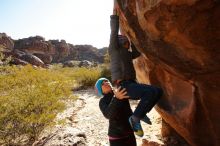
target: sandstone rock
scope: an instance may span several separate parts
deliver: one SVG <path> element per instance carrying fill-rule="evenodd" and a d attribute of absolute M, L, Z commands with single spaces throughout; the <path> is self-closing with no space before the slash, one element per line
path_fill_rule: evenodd
<path fill-rule="evenodd" d="M 27 53 L 24 52 L 16 49 L 14 50 L 11 52 L 10 51 L 11 56 L 15 57 L 20 58 Z"/>
<path fill-rule="evenodd" d="M 13 58 L 13 60 L 9 63 L 13 64 L 18 65 L 25 65 L 30 64 L 28 62 L 17 58 Z"/>
<path fill-rule="evenodd" d="M 72 61 L 67 61 L 63 63 L 63 67 L 91 67 L 95 66 L 95 64 L 87 60 L 80 61 L 74 60 L 70 60 Z"/>
<path fill-rule="evenodd" d="M 43 37 L 39 36 L 34 36 L 36 37 L 32 37 L 16 40 L 15 39 L 15 44 L 14 49 L 17 49 L 21 51 L 27 52 L 32 54 L 35 53 L 44 53 L 51 54 L 55 53 L 55 52 L 54 48 L 47 43 Z"/>
<path fill-rule="evenodd" d="M 39 58 L 46 64 L 50 64 L 51 63 L 53 59 L 51 55 L 46 54 L 34 53 L 33 55 L 37 56 Z"/>
<path fill-rule="evenodd" d="M 4 33 L 0 33 L 0 51 L 3 51 L 1 50 L 6 51 L 11 51 L 14 47 L 14 43 L 12 39 Z"/>
<path fill-rule="evenodd" d="M 165 146 L 163 145 L 162 145 L 158 143 L 151 141 L 149 141 L 145 139 L 143 139 L 142 142 L 142 146 Z"/>
<path fill-rule="evenodd" d="M 53 56 L 53 62 L 60 62 L 60 60 L 61 60 L 65 57 L 69 55 L 70 50 L 69 45 L 65 42 L 67 41 L 61 40 L 62 41 L 55 40 L 51 40 L 48 42 L 50 42 L 55 50 L 55 54 Z"/>
<path fill-rule="evenodd" d="M 70 59 L 74 60 L 72 59 L 77 60 L 83 61 L 81 60 L 87 60 L 91 62 L 96 62 L 103 63 L 104 61 L 104 55 L 106 54 L 107 50 L 107 49 L 103 48 L 105 49 L 98 49 L 90 45 L 73 45 L 75 46 L 71 46 L 70 51 L 70 56 L 68 58 L 72 56 L 73 57 L 74 55 L 74 58 L 72 58 Z"/>
<path fill-rule="evenodd" d="M 93 63 L 87 60 L 82 60 L 84 61 L 80 61 L 79 66 L 80 67 L 92 67 L 93 65 Z"/>
<path fill-rule="evenodd" d="M 69 44 L 64 40 L 52 40 L 46 41 L 43 37 L 39 36 L 32 37 L 20 39 L 18 40 L 13 40 L 4 33 L 0 33 L 0 51 L 3 51 L 16 58 L 21 58 L 22 54 L 26 54 L 26 53 L 34 55 L 41 59 L 45 64 L 48 64 L 52 62 L 55 63 L 65 62 L 71 60 L 87 60 L 91 62 L 103 63 L 104 61 L 104 56 L 107 52 L 107 48 L 98 49 L 90 45 L 75 45 Z"/>
<path fill-rule="evenodd" d="M 78 67 L 80 63 L 80 61 L 72 60 L 71 61 L 67 61 L 63 63 L 63 67 Z"/>
<path fill-rule="evenodd" d="M 37 57 L 33 55 L 29 54 L 24 54 L 26 55 L 21 56 L 21 58 L 19 58 L 33 65 L 39 66 L 43 67 L 44 65 L 45 64 L 41 61 L 43 60 L 41 60 Z"/>
<path fill-rule="evenodd" d="M 129 37 L 145 57 L 140 60 L 146 64 L 144 68 L 147 73 L 143 72 L 143 68 L 137 65 L 137 69 L 141 75 L 138 76 L 145 82 L 149 79 L 150 83 L 163 87 L 164 92 L 164 96 L 158 105 L 158 111 L 166 122 L 171 127 L 192 146 L 204 146 L 209 145 L 216 146 L 220 145 L 220 127 L 219 122 L 220 112 L 218 111 L 220 103 L 220 94 L 219 90 L 220 84 L 220 58 L 219 54 L 220 42 L 220 18 L 220 5 L 219 1 L 211 0 L 178 0 L 169 1 L 165 0 L 145 1 L 118 1 L 118 5 L 120 20 L 121 32 Z"/>

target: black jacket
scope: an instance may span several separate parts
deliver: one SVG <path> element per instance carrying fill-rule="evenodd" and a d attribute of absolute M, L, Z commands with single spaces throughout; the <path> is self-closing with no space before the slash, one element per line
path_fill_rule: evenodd
<path fill-rule="evenodd" d="M 132 133 L 133 135 L 133 131 L 128 121 L 129 118 L 132 114 L 132 112 L 128 99 L 119 100 L 116 98 L 115 98 L 113 93 L 110 93 L 101 98 L 99 104 L 100 109 L 105 117 L 108 119 L 109 119 L 109 124 L 108 135 L 114 137 L 120 137 L 127 136 Z"/>
<path fill-rule="evenodd" d="M 132 52 L 128 51 L 128 49 L 124 48 L 123 47 L 119 45 L 118 40 L 119 22 L 119 16 L 115 15 L 111 15 L 110 26 L 111 24 L 111 29 L 110 42 L 108 50 L 110 58 L 110 66 L 112 81 L 113 83 L 115 80 L 126 79 L 130 79 L 135 80 L 136 76 L 132 61 L 132 59 L 134 59 L 141 55 L 140 54 L 137 50 L 133 43 L 131 43 Z"/>

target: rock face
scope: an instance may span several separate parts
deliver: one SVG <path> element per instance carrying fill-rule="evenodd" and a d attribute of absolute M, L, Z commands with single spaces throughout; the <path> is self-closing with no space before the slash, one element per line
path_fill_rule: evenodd
<path fill-rule="evenodd" d="M 58 41 L 60 40 L 53 40 L 45 41 L 44 37 L 38 36 L 34 36 L 36 37 L 31 37 L 18 40 L 15 41 L 15 45 L 14 49 L 30 53 L 35 55 L 41 59 L 43 61 L 48 64 L 52 62 L 64 62 L 70 60 L 84 60 L 93 61 L 101 63 L 103 62 L 104 54 L 99 50 L 104 50 L 102 49 L 98 50 L 98 49 L 90 45 L 75 45 L 69 44 L 64 40 Z"/>
<path fill-rule="evenodd" d="M 57 63 L 61 63 L 73 60 L 78 60 L 80 61 L 87 60 L 90 62 L 103 63 L 104 61 L 104 56 L 107 52 L 107 48 L 98 49 L 90 45 L 73 45 L 68 43 L 67 44 L 65 40 L 58 41 L 60 40 L 52 40 L 46 41 L 43 37 L 39 36 L 32 37 L 20 39 L 18 40 L 13 40 L 8 36 L 4 33 L 0 33 L 0 51 L 2 51 L 6 56 L 7 57 L 12 55 L 13 59 L 12 63 L 17 64 L 22 64 L 31 63 L 29 64 L 35 63 L 33 64 L 39 66 L 44 66 L 44 64 Z M 30 56 L 28 57 L 24 57 L 23 55 Z M 26 60 L 21 60 L 25 58 Z M 31 59 L 30 55 L 32 55 Z M 26 63 L 22 62 L 26 61 Z"/>
<path fill-rule="evenodd" d="M 52 45 L 47 43 L 43 37 L 39 36 L 34 36 L 36 37 L 22 38 L 24 39 L 15 40 L 15 45 L 14 49 L 20 50 L 21 51 L 28 52 L 33 54 L 34 53 L 41 53 L 52 54 L 50 55 L 55 54 L 55 48 L 52 47 Z"/>
<path fill-rule="evenodd" d="M 216 0 L 140 0 L 129 1 L 125 0 L 118 0 L 118 8 L 119 12 L 121 32 L 130 38 L 142 53 L 144 57 L 136 62 L 136 68 L 140 81 L 147 82 L 149 77 L 150 83 L 160 86 L 164 89 L 164 96 L 158 105 L 157 109 L 169 127 L 175 130 L 182 138 L 186 140 L 189 145 L 196 146 L 207 146 L 209 145 L 216 146 L 220 145 L 220 123 L 219 125 L 220 115 L 219 109 L 220 101 L 220 94 L 219 90 L 220 84 L 220 49 L 220 2 Z M 144 62 L 144 68 L 147 72 L 143 72 L 139 61 Z"/>
<path fill-rule="evenodd" d="M 11 51 L 14 47 L 14 43 L 12 39 L 4 33 L 0 33 L 0 52 L 1 50 L 4 51 L 2 50 L 7 51 Z"/>

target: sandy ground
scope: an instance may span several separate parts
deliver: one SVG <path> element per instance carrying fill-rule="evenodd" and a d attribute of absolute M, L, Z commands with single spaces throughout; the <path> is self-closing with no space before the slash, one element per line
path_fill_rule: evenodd
<path fill-rule="evenodd" d="M 73 115 L 72 116 L 73 126 L 76 127 L 86 133 L 87 141 L 89 146 L 107 146 L 108 144 L 107 132 L 108 124 L 108 120 L 104 118 L 100 110 L 99 109 L 98 102 L 99 104 L 99 99 L 95 94 L 93 89 L 89 89 L 87 90 L 83 90 L 75 92 L 75 93 L 79 98 L 78 102 L 81 101 L 82 103 L 81 107 L 79 110 L 75 111 Z M 138 145 L 139 146 L 142 144 L 142 139 L 146 139 L 150 141 L 154 141 L 163 144 L 162 142 L 162 138 L 160 133 L 161 125 L 161 119 L 158 113 L 154 109 L 149 113 L 148 114 L 149 118 L 151 119 L 152 125 L 148 125 L 148 124 L 142 122 L 142 126 L 144 130 L 145 134 L 142 138 L 138 137 L 136 137 Z M 137 101 L 133 101 L 131 100 L 130 102 L 132 106 L 132 109 L 134 109 L 137 103 Z"/>
<path fill-rule="evenodd" d="M 74 95 L 79 97 L 76 101 L 68 101 L 66 110 L 62 113 L 58 114 L 57 119 L 67 121 L 62 125 L 57 125 L 50 129 L 51 130 L 46 129 L 42 133 L 41 138 L 32 146 L 92 146 L 108 146 L 108 139 L 107 135 L 108 127 L 108 120 L 104 118 L 100 110 L 98 105 L 100 99 L 95 94 L 93 89 L 88 89 L 86 90 L 74 91 Z M 152 125 L 149 125 L 142 122 L 142 126 L 144 130 L 145 134 L 142 138 L 136 137 L 138 146 L 142 145 L 142 140 L 145 139 L 149 141 L 154 141 L 158 143 L 162 144 L 162 139 L 160 134 L 161 124 L 161 119 L 158 113 L 154 109 L 147 115 L 151 118 Z M 134 109 L 136 105 L 137 101 L 131 101 L 132 109 Z"/>

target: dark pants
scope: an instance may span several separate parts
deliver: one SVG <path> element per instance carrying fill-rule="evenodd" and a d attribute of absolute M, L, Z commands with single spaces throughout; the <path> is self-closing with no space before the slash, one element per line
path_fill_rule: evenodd
<path fill-rule="evenodd" d="M 109 140 L 110 144 L 110 146 L 136 146 L 136 139 L 134 135 L 130 135 L 130 136 L 124 138 L 113 140 Z"/>
<path fill-rule="evenodd" d="M 136 100 L 140 100 L 135 110 L 134 111 L 134 116 L 135 116 L 141 119 L 142 118 L 151 110 L 158 101 L 162 95 L 163 93 L 162 89 L 151 85 L 141 84 L 138 83 L 134 81 L 130 80 L 124 80 L 120 82 L 121 87 L 126 88 L 126 90 L 129 97 L 130 95 L 130 99 Z"/>

